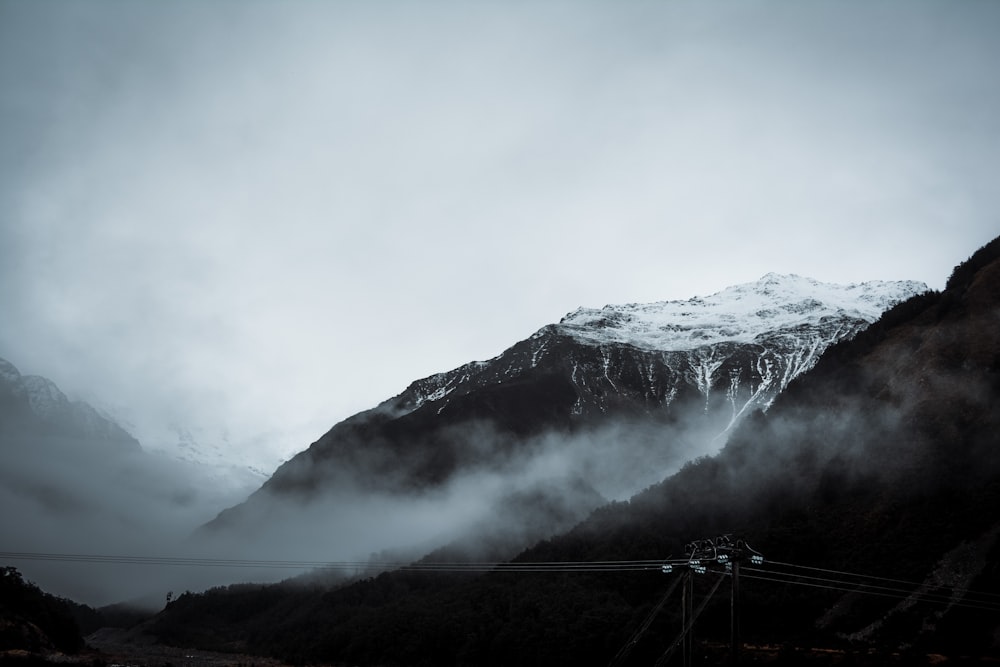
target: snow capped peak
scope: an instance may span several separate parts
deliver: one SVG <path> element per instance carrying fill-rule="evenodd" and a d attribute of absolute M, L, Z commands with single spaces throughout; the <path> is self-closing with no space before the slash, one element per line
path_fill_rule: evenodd
<path fill-rule="evenodd" d="M 806 277 L 768 273 L 756 282 L 733 286 L 706 297 L 696 297 L 683 301 L 668 301 L 645 304 L 608 305 L 600 309 L 580 308 L 564 317 L 557 326 L 561 332 L 589 344 L 624 343 L 643 349 L 681 351 L 724 342 L 752 343 L 764 335 L 805 325 L 817 324 L 827 317 L 850 318 L 872 323 L 890 306 L 929 289 L 922 283 L 911 281 L 874 281 L 848 285 L 823 283 Z"/>
<path fill-rule="evenodd" d="M 394 402 L 394 408 L 410 412 L 429 402 L 440 402 L 439 413 L 449 401 L 482 386 L 492 386 L 531 371 L 555 354 L 572 367 L 570 382 L 579 387 L 609 384 L 596 393 L 581 388 L 581 393 L 595 396 L 598 404 L 608 392 L 621 395 L 623 358 L 633 358 L 648 382 L 637 395 L 669 403 L 679 383 L 689 383 L 708 398 L 723 380 L 733 395 L 733 413 L 738 416 L 748 406 L 765 406 L 795 377 L 812 367 L 828 346 L 851 337 L 879 318 L 887 308 L 929 289 L 922 283 L 910 281 L 876 281 L 847 285 L 827 284 L 803 276 L 769 273 L 755 282 L 733 286 L 711 295 L 685 300 L 576 309 L 556 324 L 547 325 L 492 360 L 471 363 L 454 370 L 415 381 Z M 753 386 L 751 399 L 736 405 L 741 375 Z M 555 339 L 563 339 L 589 349 L 570 352 Z M 668 368 L 660 378 L 656 369 L 665 364 Z M 744 363 L 748 357 L 756 359 L 751 368 Z M 600 360 L 596 363 L 590 353 L 595 351 Z M 739 352 L 741 345 L 753 348 Z"/>
<path fill-rule="evenodd" d="M 856 314 L 859 318 L 872 322 L 891 306 L 914 295 L 927 291 L 928 287 L 923 283 L 912 281 L 874 281 L 845 285 L 826 283 L 793 274 L 785 275 L 768 273 L 755 283 L 749 283 L 730 287 L 708 297 L 704 301 L 720 308 L 730 307 L 737 311 L 748 312 L 746 308 L 756 301 L 764 306 L 773 306 L 787 309 L 790 304 L 808 305 L 814 308 L 826 308 L 849 314 Z"/>

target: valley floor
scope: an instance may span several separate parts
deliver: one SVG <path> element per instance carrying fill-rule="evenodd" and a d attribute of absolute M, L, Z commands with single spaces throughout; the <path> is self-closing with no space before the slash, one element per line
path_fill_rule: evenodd
<path fill-rule="evenodd" d="M 258 656 L 213 652 L 130 641 L 121 636 L 120 632 L 105 630 L 87 638 L 88 648 L 77 655 L 71 656 L 56 654 L 45 656 L 16 652 L 0 653 L 0 665 L 31 667 L 35 665 L 85 665 L 89 667 L 291 667 L 285 663 Z M 740 665 L 766 665 L 779 666 L 810 665 L 838 667 L 939 666 L 946 667 L 1000 665 L 1000 657 L 945 656 L 936 654 L 892 653 L 820 648 L 808 648 L 774 645 L 744 645 Z M 691 663 L 695 665 L 730 665 L 729 645 L 705 643 L 697 647 Z M 677 653 L 670 664 L 682 664 L 681 656 Z"/>
<path fill-rule="evenodd" d="M 107 667 L 206 667 L 287 667 L 284 662 L 259 656 L 215 652 L 174 647 L 149 643 L 136 643 L 123 641 L 115 632 L 100 631 L 86 638 L 87 644 Z"/>
<path fill-rule="evenodd" d="M 96 667 L 290 667 L 283 662 L 263 657 L 239 654 L 223 653 L 174 647 L 144 642 L 127 641 L 122 636 L 122 630 L 105 629 L 87 637 L 87 648 L 75 655 L 68 655 L 60 653 L 36 654 L 23 651 L 12 651 L 0 652 L 0 667 L 34 667 L 38 665 L 58 665 Z"/>

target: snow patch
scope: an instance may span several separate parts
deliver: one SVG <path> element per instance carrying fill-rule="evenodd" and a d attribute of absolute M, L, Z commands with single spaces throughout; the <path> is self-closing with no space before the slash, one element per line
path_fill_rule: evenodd
<path fill-rule="evenodd" d="M 770 273 L 756 282 L 731 287 L 706 297 L 697 297 L 684 301 L 668 301 L 642 304 L 609 305 L 599 309 L 581 308 L 566 315 L 555 328 L 559 332 L 593 345 L 613 343 L 628 344 L 641 349 L 684 351 L 724 342 L 749 343 L 774 331 L 819 324 L 824 318 L 850 318 L 872 323 L 888 308 L 910 297 L 928 291 L 926 284 L 913 281 L 874 281 L 848 285 L 829 284 L 795 275 L 781 275 Z"/>

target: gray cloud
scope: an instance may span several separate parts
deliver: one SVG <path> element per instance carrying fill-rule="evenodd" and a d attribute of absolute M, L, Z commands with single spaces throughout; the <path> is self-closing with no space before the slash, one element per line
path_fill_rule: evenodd
<path fill-rule="evenodd" d="M 244 456 L 267 464 L 304 447 L 334 422 L 396 393 L 414 378 L 489 357 L 576 306 L 693 297 L 776 270 L 839 282 L 914 278 L 939 288 L 952 267 L 996 233 L 996 155 L 1000 155 L 1000 87 L 994 77 L 1000 9 L 989 3 L 768 3 L 550 3 L 539 5 L 439 3 L 181 3 L 80 2 L 73 5 L 5 0 L 0 10 L 0 152 L 0 355 L 127 414 L 137 424 L 226 424 Z"/>

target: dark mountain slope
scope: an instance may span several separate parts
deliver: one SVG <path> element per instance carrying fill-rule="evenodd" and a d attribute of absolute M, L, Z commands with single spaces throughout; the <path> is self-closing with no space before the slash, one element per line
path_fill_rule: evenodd
<path fill-rule="evenodd" d="M 582 558 L 643 557 L 623 546 L 658 542 L 661 553 L 680 553 L 680 542 L 738 530 L 773 560 L 919 582 L 928 580 L 1000 593 L 997 538 L 1000 526 L 1000 240 L 988 244 L 956 270 L 944 293 L 918 297 L 897 306 L 852 341 L 833 346 L 812 371 L 792 383 L 767 412 L 745 422 L 718 457 L 695 464 L 623 505 L 607 509 L 569 535 L 526 556 L 535 559 L 563 556 L 565 547 Z M 756 584 L 761 592 L 748 600 L 749 629 L 772 641 L 796 636 L 805 639 L 849 637 L 891 646 L 914 644 L 942 650 L 982 653 L 998 651 L 993 634 L 1000 625 L 998 612 L 931 606 L 826 591 L 804 596 L 801 590 Z"/>
<path fill-rule="evenodd" d="M 993 241 L 956 269 L 944 293 L 919 296 L 894 308 L 863 334 L 832 349 L 812 371 L 791 384 L 766 413 L 744 421 L 718 456 L 697 461 L 630 500 L 605 506 L 567 534 L 538 544 L 515 560 L 520 562 L 655 559 L 682 556 L 685 542 L 736 531 L 769 558 L 753 580 L 751 566 L 744 567 L 744 637 L 755 643 L 840 646 L 891 652 L 903 648 L 917 665 L 926 651 L 997 658 L 1000 615 L 993 597 L 975 597 L 969 590 L 1000 596 L 1000 410 L 1000 241 Z M 253 648 L 290 657 L 360 664 L 607 664 L 667 587 L 671 577 L 657 572 L 543 574 L 497 573 L 475 578 L 419 572 L 390 573 L 315 597 L 282 619 L 264 610 L 236 634 Z M 153 628 L 166 639 L 181 640 L 190 621 L 204 622 L 199 595 L 174 603 Z M 677 621 L 665 612 L 634 651 L 632 664 L 652 664 L 675 634 Z M 698 639 L 726 639 L 727 605 L 712 603 L 698 624 Z M 773 581 L 784 562 L 833 570 L 800 586 Z M 893 579 L 879 595 L 859 594 L 853 585 L 831 585 L 850 571 Z M 914 594 L 923 590 L 943 596 L 930 604 Z"/>
<path fill-rule="evenodd" d="M 797 277 L 769 275 L 754 284 L 736 286 L 706 299 L 577 310 L 558 324 L 547 326 L 487 362 L 476 362 L 412 383 L 405 391 L 376 408 L 339 423 L 308 449 L 279 469 L 264 487 L 269 492 L 307 491 L 318 486 L 335 487 L 346 475 L 357 485 L 395 489 L 440 484 L 468 464 L 491 464 L 511 454 L 511 449 L 530 446 L 532 437 L 546 432 L 575 433 L 629 420 L 655 421 L 663 431 L 662 442 L 669 441 L 668 426 L 688 432 L 691 419 L 701 428 L 696 437 L 710 440 L 725 433 L 739 418 L 769 404 L 794 377 L 811 367 L 829 345 L 855 336 L 888 307 L 926 289 L 921 283 L 904 282 L 835 286 Z M 627 443 L 613 448 L 618 458 L 627 453 Z"/>

